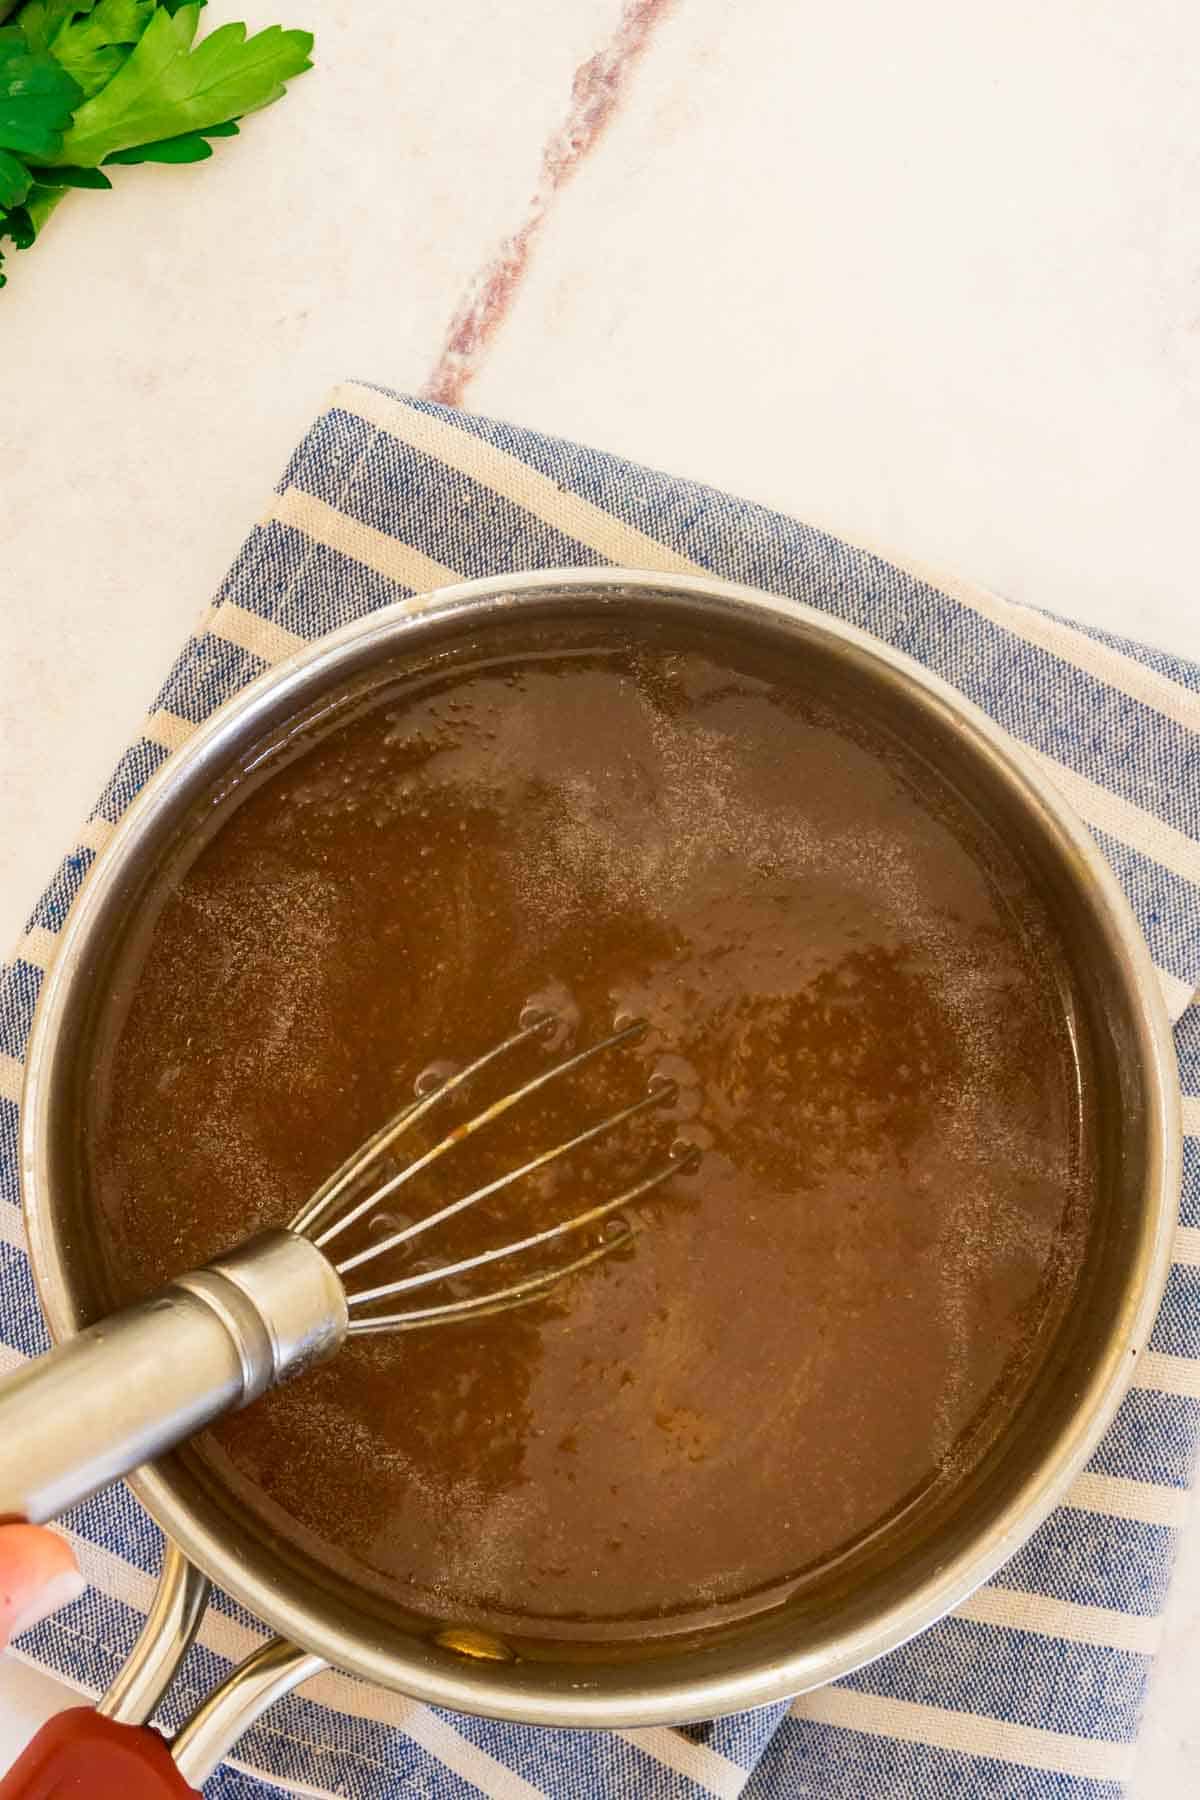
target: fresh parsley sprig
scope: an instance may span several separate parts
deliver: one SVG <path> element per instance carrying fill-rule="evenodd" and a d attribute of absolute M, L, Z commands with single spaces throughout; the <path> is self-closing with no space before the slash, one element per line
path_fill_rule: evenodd
<path fill-rule="evenodd" d="M 202 0 L 14 0 L 0 0 L 0 264 L 6 239 L 17 249 L 29 248 L 56 206 L 70 190 L 112 187 L 100 165 L 194 162 L 212 156 L 212 139 L 238 135 L 238 120 L 282 97 L 288 81 L 311 67 L 312 34 L 273 26 L 249 37 L 244 23 L 227 23 L 196 42 Z"/>

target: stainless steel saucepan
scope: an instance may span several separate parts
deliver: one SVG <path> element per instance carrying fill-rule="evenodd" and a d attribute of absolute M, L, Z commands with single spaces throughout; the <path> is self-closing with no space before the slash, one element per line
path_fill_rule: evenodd
<path fill-rule="evenodd" d="M 106 1711 L 135 1724 L 151 1714 L 198 1622 L 210 1577 L 281 1634 L 216 1694 L 175 1747 L 176 1766 L 196 1785 L 244 1725 L 273 1697 L 326 1664 L 445 1708 L 549 1726 L 630 1727 L 683 1722 L 761 1705 L 829 1681 L 894 1647 L 950 1609 L 1010 1557 L 1061 1497 L 1111 1420 L 1148 1338 L 1166 1273 L 1178 1187 L 1180 1134 L 1173 1044 L 1155 975 L 1132 915 L 1104 859 L 1045 774 L 976 709 L 907 658 L 811 609 L 718 581 L 617 571 L 526 574 L 469 584 L 387 609 L 332 635 L 261 677 L 197 731 L 132 805 L 87 879 L 43 986 L 28 1052 L 21 1137 L 23 1195 L 33 1268 L 52 1333 L 60 1340 L 109 1311 L 101 1230 L 80 1157 L 85 1082 L 101 1027 L 108 973 L 137 925 L 154 873 L 202 794 L 299 715 L 313 715 L 341 694 L 382 684 L 396 658 L 492 646 L 567 614 L 604 632 L 646 612 L 767 645 L 782 664 L 797 658 L 849 706 L 861 701 L 943 771 L 1019 852 L 1044 896 L 1070 963 L 1096 1054 L 1092 1093 L 1099 1165 L 1095 1217 L 1076 1294 L 1027 1396 L 985 1460 L 964 1483 L 853 1554 L 782 1607 L 707 1638 L 690 1637 L 635 1656 L 478 1642 L 467 1633 L 402 1613 L 353 1575 L 303 1554 L 246 1511 L 187 1446 L 138 1471 L 130 1485 L 171 1542 L 155 1613 Z"/>

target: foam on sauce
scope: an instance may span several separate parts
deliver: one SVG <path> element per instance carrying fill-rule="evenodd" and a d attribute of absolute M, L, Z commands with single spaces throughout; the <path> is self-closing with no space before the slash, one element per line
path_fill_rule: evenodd
<path fill-rule="evenodd" d="M 682 1136 L 703 1148 L 702 1166 L 642 1204 L 634 1246 L 593 1266 L 534 1307 L 435 1332 L 354 1341 L 335 1361 L 219 1425 L 202 1451 L 262 1516 L 312 1551 L 422 1615 L 538 1637 L 650 1637 L 768 1606 L 974 1464 L 1013 1412 L 1075 1278 L 1089 1188 L 1066 984 L 1047 922 L 1015 859 L 925 764 L 869 720 L 838 717 L 803 681 L 659 637 L 606 650 L 563 648 L 425 673 L 236 792 L 201 855 L 173 878 L 132 983 L 118 1040 L 96 1087 L 89 1167 L 113 1234 L 115 1282 L 137 1294 L 264 1225 L 284 1223 L 322 1178 L 409 1095 L 421 1070 L 457 1066 L 506 1035 L 531 999 L 556 1008 L 560 1043 L 588 1043 L 626 1012 L 649 1020 L 648 1038 L 510 1118 L 398 1195 L 391 1217 L 410 1218 L 637 1097 L 654 1069 L 679 1082 L 678 1102 L 415 1247 L 413 1258 L 485 1246 L 617 1191 Z M 507 1069 L 513 1080 L 546 1064 L 535 1047 Z"/>

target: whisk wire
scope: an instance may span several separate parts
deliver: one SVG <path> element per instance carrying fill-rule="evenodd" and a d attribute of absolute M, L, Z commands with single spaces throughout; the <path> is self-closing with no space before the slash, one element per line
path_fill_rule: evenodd
<path fill-rule="evenodd" d="M 418 1289 L 471 1271 L 496 1261 L 543 1245 L 599 1222 L 635 1201 L 673 1175 L 681 1173 L 695 1157 L 695 1152 L 688 1152 L 647 1175 L 614 1197 L 579 1214 L 515 1241 L 479 1252 L 472 1256 L 347 1296 L 350 1308 Z"/>
<path fill-rule="evenodd" d="M 518 1029 L 432 1089 L 406 1104 L 344 1161 L 297 1214 L 290 1228 L 324 1249 L 423 1170 L 520 1103 L 609 1050 L 641 1038 L 648 1029 L 644 1020 L 625 1021 L 601 1040 L 564 1057 L 455 1126 L 412 1161 L 338 1213 L 338 1206 L 354 1195 L 403 1134 L 498 1059 L 556 1023 L 554 1013 L 540 1010 L 531 1020 L 527 1010 Z M 561 1281 L 620 1249 L 641 1226 L 622 1219 L 599 1244 L 564 1264 L 535 1270 L 500 1288 L 385 1314 L 363 1310 L 402 1294 L 410 1294 L 531 1251 L 608 1220 L 676 1174 L 687 1172 L 700 1159 L 697 1148 L 676 1145 L 666 1162 L 610 1198 L 513 1241 L 479 1251 L 454 1262 L 434 1265 L 346 1296 L 351 1334 L 397 1331 L 480 1316 L 533 1302 Z M 679 1096 L 676 1082 L 658 1073 L 640 1098 L 422 1218 L 409 1222 L 333 1265 L 343 1284 L 356 1271 L 651 1109 L 672 1103 Z"/>
<path fill-rule="evenodd" d="M 674 1082 L 664 1081 L 641 1099 L 481 1187 L 448 1204 L 436 1212 L 415 1221 L 336 1264 L 337 1271 L 343 1278 L 353 1270 L 391 1251 L 426 1231 L 439 1226 L 452 1217 L 612 1130 L 633 1117 L 655 1106 L 669 1104 L 677 1091 Z"/>
<path fill-rule="evenodd" d="M 533 1077 L 449 1132 L 446 1136 L 359 1203 L 319 1231 L 307 1230 L 319 1248 L 323 1248 L 369 1211 L 376 1208 L 410 1180 L 455 1147 L 552 1082 L 562 1078 L 605 1051 L 644 1034 L 646 1026 L 640 1019 Z M 391 1142 L 448 1091 L 457 1086 L 503 1050 L 509 1049 L 547 1024 L 549 1016 L 509 1040 L 443 1085 L 398 1125 L 387 1142 Z M 382 1143 L 357 1163 L 359 1174 L 387 1147 Z"/>
<path fill-rule="evenodd" d="M 498 1311 L 508 1310 L 538 1299 L 562 1280 L 622 1248 L 634 1234 L 637 1227 L 629 1224 L 623 1232 L 566 1264 L 536 1272 L 509 1286 L 481 1295 L 422 1308 L 407 1309 L 398 1313 L 352 1319 L 348 1328 L 351 1335 L 366 1335 L 374 1332 L 410 1329 L 472 1317 L 477 1318 Z"/>
<path fill-rule="evenodd" d="M 321 1185 L 291 1222 L 291 1230 L 313 1237 L 313 1227 L 321 1214 L 329 1211 L 345 1191 L 411 1127 L 465 1083 L 503 1055 L 546 1029 L 553 1021 L 553 1014 L 544 1013 L 465 1066 L 428 1094 L 408 1102 L 357 1148 Z M 378 1195 L 372 1194 L 353 1214 L 347 1214 L 342 1224 L 350 1224 L 378 1200 Z"/>

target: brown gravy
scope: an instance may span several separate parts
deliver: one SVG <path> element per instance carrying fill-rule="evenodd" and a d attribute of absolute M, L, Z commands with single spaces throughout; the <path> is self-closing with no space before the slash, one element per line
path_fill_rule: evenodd
<path fill-rule="evenodd" d="M 507 1034 L 531 1000 L 556 1008 L 560 1043 L 586 1044 L 626 1012 L 648 1020 L 649 1035 L 460 1151 L 392 1209 L 411 1217 L 637 1097 L 654 1069 L 676 1077 L 680 1098 L 415 1250 L 414 1257 L 482 1246 L 617 1190 L 682 1137 L 704 1149 L 701 1165 L 634 1210 L 644 1230 L 534 1307 L 436 1331 L 356 1340 L 333 1362 L 220 1424 L 201 1450 L 255 1509 L 303 1545 L 419 1614 L 547 1638 L 653 1637 L 766 1607 L 979 1460 L 1023 1393 L 1076 1272 L 1089 1199 L 1067 985 L 1047 922 L 1016 861 L 935 772 L 875 723 L 838 716 L 793 670 L 777 676 L 666 634 L 606 649 L 563 647 L 429 670 L 282 758 L 225 802 L 220 829 L 173 879 L 130 985 L 119 1037 L 95 1088 L 89 1167 L 112 1233 L 114 1278 L 122 1295 L 141 1293 L 264 1225 L 285 1223 L 320 1180 L 411 1093 L 421 1071 L 467 1060 Z M 547 1064 L 535 1047 L 505 1071 L 512 1080 Z"/>

